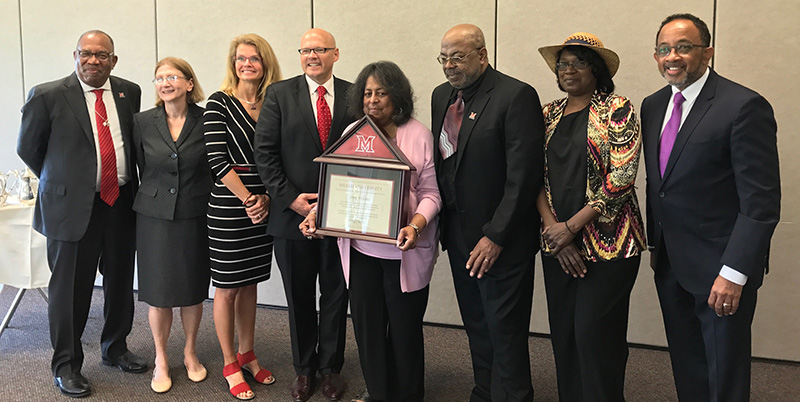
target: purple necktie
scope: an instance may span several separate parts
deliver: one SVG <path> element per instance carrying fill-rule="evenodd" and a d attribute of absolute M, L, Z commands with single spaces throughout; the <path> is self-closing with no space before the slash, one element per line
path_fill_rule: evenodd
<path fill-rule="evenodd" d="M 464 104 L 462 96 L 464 91 L 459 90 L 455 102 L 448 107 L 440 135 L 439 147 L 444 160 L 456 153 L 458 136 L 463 118 Z"/>
<path fill-rule="evenodd" d="M 663 130 L 660 143 L 660 159 L 659 161 L 661 178 L 664 176 L 665 170 L 681 124 L 682 108 L 682 103 L 686 100 L 680 92 L 676 92 L 673 98 L 673 108 L 671 116 Z"/>

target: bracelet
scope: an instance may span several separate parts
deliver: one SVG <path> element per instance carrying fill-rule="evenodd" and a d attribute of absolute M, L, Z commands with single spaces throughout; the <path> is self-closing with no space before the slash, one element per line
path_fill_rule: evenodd
<path fill-rule="evenodd" d="M 573 235 L 573 236 L 577 234 L 576 232 L 573 232 L 569 226 L 567 221 L 564 221 L 565 226 L 569 233 Z"/>
<path fill-rule="evenodd" d="M 242 202 L 242 205 L 247 207 L 248 206 L 248 201 L 253 195 L 252 193 L 248 193 L 248 194 Z"/>
<path fill-rule="evenodd" d="M 419 238 L 421 229 L 417 225 L 413 223 L 409 223 L 407 226 L 411 227 L 415 231 L 417 238 L 418 236 Z"/>

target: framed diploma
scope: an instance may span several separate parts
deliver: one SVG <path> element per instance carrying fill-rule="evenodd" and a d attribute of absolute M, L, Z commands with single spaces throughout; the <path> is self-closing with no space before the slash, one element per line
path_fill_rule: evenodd
<path fill-rule="evenodd" d="M 416 170 L 395 144 L 368 116 L 364 116 L 335 143 L 314 161 L 321 163 L 317 212 L 317 234 L 389 243 L 395 243 L 400 228 L 407 225 L 408 216 L 407 207 L 409 192 L 410 172 Z"/>

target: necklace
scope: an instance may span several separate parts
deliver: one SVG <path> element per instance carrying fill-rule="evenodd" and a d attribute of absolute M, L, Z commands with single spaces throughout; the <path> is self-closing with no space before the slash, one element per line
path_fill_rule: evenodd
<path fill-rule="evenodd" d="M 233 95 L 238 99 L 244 102 L 249 105 L 251 110 L 256 110 L 257 108 L 257 103 L 259 102 L 251 102 L 239 96 L 234 92 Z"/>
<path fill-rule="evenodd" d="M 99 112 L 98 113 L 96 109 L 95 112 L 98 118 L 100 118 L 102 121 L 102 125 L 106 127 L 109 127 L 109 123 L 107 119 L 100 115 Z"/>

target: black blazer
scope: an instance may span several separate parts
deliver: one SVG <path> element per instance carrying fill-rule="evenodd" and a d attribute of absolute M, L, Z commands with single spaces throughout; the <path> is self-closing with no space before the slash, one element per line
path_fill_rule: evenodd
<path fill-rule="evenodd" d="M 134 115 L 134 124 L 133 139 L 137 155 L 137 163 L 141 180 L 133 207 L 134 211 L 151 217 L 169 220 L 202 216 L 206 214 L 209 195 L 213 184 L 212 174 L 207 160 L 203 124 L 203 108 L 190 103 L 185 122 L 177 141 L 173 141 L 168 126 L 164 105 Z"/>
<path fill-rule="evenodd" d="M 659 139 L 668 103 L 673 95 L 669 85 L 644 99 L 641 110 L 644 150 L 647 178 L 647 222 L 648 238 L 656 261 L 663 240 L 666 244 L 671 267 L 681 285 L 691 293 L 707 295 L 722 266 L 726 265 L 748 276 L 748 284 L 760 286 L 767 263 L 770 240 L 779 219 L 780 205 L 780 184 L 776 134 L 777 127 L 770 104 L 758 93 L 717 75 L 713 69 L 678 134 L 662 180 L 659 170 Z"/>
<path fill-rule="evenodd" d="M 27 101 L 22 109 L 22 118 L 17 148 L 18 155 L 40 179 L 39 189 L 32 226 L 49 239 L 63 241 L 79 241 L 87 230 L 96 191 L 96 177 L 98 165 L 93 131 L 85 97 L 77 76 L 73 73 L 68 77 L 36 86 L 30 90 Z M 110 81 L 122 133 L 130 177 L 130 190 L 134 192 L 138 181 L 132 144 L 133 113 L 139 112 L 141 93 L 140 87 L 132 82 L 112 76 Z"/>
<path fill-rule="evenodd" d="M 531 86 L 497 71 L 489 66 L 479 89 L 465 108 L 456 153 L 455 202 L 465 242 L 471 250 L 484 235 L 504 248 L 496 264 L 516 263 L 533 257 L 539 249 L 539 230 L 540 220 L 535 201 L 543 182 L 543 153 L 544 123 L 538 94 Z M 432 96 L 432 130 L 434 137 L 434 159 L 439 180 L 442 158 L 439 148 L 439 136 L 449 101 L 457 91 L 447 82 L 434 89 Z M 442 214 L 443 219 L 453 218 L 447 214 Z M 444 206 L 448 202 L 442 192 Z M 449 246 L 443 243 L 445 249 Z"/>
<path fill-rule="evenodd" d="M 269 216 L 268 234 L 279 237 L 291 239 L 304 239 L 298 228 L 303 218 L 288 207 L 300 193 L 314 193 L 318 191 L 319 165 L 312 160 L 323 152 L 311 103 L 307 81 L 303 74 L 293 78 L 270 85 L 257 122 L 254 141 L 254 155 L 259 174 L 271 197 Z M 345 127 L 356 119 L 347 114 L 347 93 L 351 86 L 349 82 L 334 77 L 334 94 L 335 98 L 332 123 L 327 146 L 339 139 Z"/>

